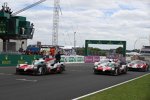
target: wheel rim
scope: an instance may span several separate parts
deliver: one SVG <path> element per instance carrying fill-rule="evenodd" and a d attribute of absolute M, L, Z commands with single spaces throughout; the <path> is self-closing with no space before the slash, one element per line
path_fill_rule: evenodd
<path fill-rule="evenodd" d="M 40 75 L 41 73 L 42 75 L 42 67 L 40 67 L 38 71 Z"/>
<path fill-rule="evenodd" d="M 115 75 L 118 75 L 118 70 L 116 69 L 115 71 Z"/>

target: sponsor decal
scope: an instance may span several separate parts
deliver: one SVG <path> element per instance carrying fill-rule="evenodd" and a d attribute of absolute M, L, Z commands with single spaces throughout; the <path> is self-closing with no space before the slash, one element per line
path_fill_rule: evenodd
<path fill-rule="evenodd" d="M 75 57 L 69 57 L 69 62 L 76 62 L 76 61 Z"/>
<path fill-rule="evenodd" d="M 18 64 L 22 64 L 26 62 L 23 60 L 18 60 Z"/>
<path fill-rule="evenodd" d="M 84 60 L 86 64 L 87 63 L 92 63 L 93 61 L 93 56 L 85 56 Z"/>
<path fill-rule="evenodd" d="M 3 60 L 2 63 L 3 64 L 11 64 L 11 61 L 7 60 Z"/>
<path fill-rule="evenodd" d="M 77 62 L 83 62 L 84 60 L 84 58 L 82 57 L 77 57 Z"/>
<path fill-rule="evenodd" d="M 11 61 L 9 60 L 7 54 L 4 59 L 3 61 L 2 59 L 2 64 L 11 64 Z"/>
<path fill-rule="evenodd" d="M 85 56 L 84 60 L 85 58 L 84 62 L 85 60 L 85 63 L 92 63 L 100 61 L 100 56 Z"/>

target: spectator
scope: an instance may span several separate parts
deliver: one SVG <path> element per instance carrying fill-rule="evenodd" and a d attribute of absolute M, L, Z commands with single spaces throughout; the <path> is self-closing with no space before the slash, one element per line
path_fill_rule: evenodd
<path fill-rule="evenodd" d="M 60 64 L 61 56 L 62 55 L 64 54 L 60 54 L 60 51 L 59 50 L 58 52 L 55 56 L 56 61 L 54 62 L 58 63 L 59 62 Z"/>

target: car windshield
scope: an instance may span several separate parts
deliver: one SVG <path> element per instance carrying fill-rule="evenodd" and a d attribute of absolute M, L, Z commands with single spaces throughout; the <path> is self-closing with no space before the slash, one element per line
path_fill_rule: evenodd
<path fill-rule="evenodd" d="M 109 62 L 109 59 L 104 59 L 100 60 L 100 63 L 104 63 Z"/>
<path fill-rule="evenodd" d="M 116 65 L 114 63 L 110 62 L 105 62 L 100 64 L 103 66 L 114 67 Z"/>
<path fill-rule="evenodd" d="M 34 65 L 42 64 L 43 61 L 37 60 L 35 60 L 31 63 Z"/>

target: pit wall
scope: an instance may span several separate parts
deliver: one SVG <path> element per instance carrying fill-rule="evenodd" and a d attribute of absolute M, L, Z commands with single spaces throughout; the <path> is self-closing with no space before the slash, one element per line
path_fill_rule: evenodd
<path fill-rule="evenodd" d="M 41 57 L 40 55 L 15 55 L 11 54 L 13 55 L 0 54 L 0 67 L 4 67 L 7 66 L 5 67 L 9 66 L 7 67 L 12 66 L 17 66 L 15 65 L 23 63 L 28 62 L 28 64 L 31 64 L 33 60 L 34 60 L 38 58 L 42 58 Z M 99 61 L 101 60 L 99 59 L 103 59 L 107 57 L 101 56 L 64 56 L 64 54 L 61 58 L 61 62 L 65 62 L 66 64 L 69 63 L 93 63 Z"/>
<path fill-rule="evenodd" d="M 15 65 L 23 63 L 28 62 L 28 64 L 31 64 L 33 60 L 38 59 L 36 58 L 41 58 L 41 56 L 37 55 L 13 55 L 15 54 L 10 55 L 4 54 L 0 54 L 0 67 L 6 67 L 17 66 Z M 96 61 L 99 61 L 100 59 L 100 57 L 98 56 L 84 56 L 86 57 L 82 56 L 64 56 L 64 54 L 61 58 L 61 62 L 65 62 L 66 64 L 69 63 L 92 63 Z"/>
<path fill-rule="evenodd" d="M 0 67 L 9 66 L 16 66 L 18 64 L 27 62 L 30 63 L 35 59 L 42 57 L 38 55 L 12 55 L 14 54 L 10 55 L 4 54 L 0 54 Z"/>
<path fill-rule="evenodd" d="M 93 63 L 100 60 L 100 56 L 62 56 L 61 58 L 61 62 L 70 63 Z"/>

